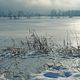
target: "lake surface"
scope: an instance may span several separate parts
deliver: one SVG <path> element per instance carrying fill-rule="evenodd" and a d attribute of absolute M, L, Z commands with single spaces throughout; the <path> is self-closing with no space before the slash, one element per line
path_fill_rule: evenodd
<path fill-rule="evenodd" d="M 48 36 L 53 36 L 54 40 L 55 41 L 61 43 L 61 41 L 65 40 L 63 39 L 67 39 L 71 40 L 73 45 L 76 45 L 76 40 L 77 40 L 79 44 L 80 34 L 80 18 L 52 18 L 54 19 L 48 18 L 43 18 L 39 19 L 37 18 L 33 18 L 29 19 L 25 18 L 17 20 L 11 20 L 7 18 L 0 18 L 0 47 L 10 46 L 11 44 L 11 38 L 18 40 L 25 38 L 29 31 L 29 30 L 36 31 L 37 34 L 41 36 L 43 35 Z"/>

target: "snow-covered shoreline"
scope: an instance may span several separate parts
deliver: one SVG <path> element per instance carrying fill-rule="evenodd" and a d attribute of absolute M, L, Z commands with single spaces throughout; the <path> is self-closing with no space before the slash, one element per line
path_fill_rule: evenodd
<path fill-rule="evenodd" d="M 73 58 L 75 57 L 67 59 L 66 58 L 62 58 L 57 55 L 54 55 L 53 59 L 49 59 L 51 58 L 51 54 L 47 56 L 41 57 L 43 56 L 35 55 L 35 58 L 34 56 L 33 58 L 34 55 L 31 54 L 35 54 L 35 51 L 32 52 L 28 54 L 30 55 L 26 55 L 25 58 L 16 57 L 14 58 L 6 58 L 3 60 L 2 61 L 4 62 L 0 62 L 0 69 L 2 64 L 3 69 L 4 67 L 5 69 L 4 68 L 2 74 L 1 72 L 0 79 L 4 78 L 2 79 L 5 80 L 6 80 L 7 77 L 7 80 L 13 80 L 13 78 L 15 78 L 14 80 L 20 79 L 23 80 L 21 79 L 26 80 L 28 80 L 27 78 L 29 78 L 29 80 L 36 80 L 40 79 L 38 80 L 54 80 L 52 79 L 57 80 L 66 80 L 64 79 L 71 80 L 75 80 L 75 79 L 79 80 L 80 76 L 79 77 L 80 73 L 78 67 L 79 69 L 79 63 L 80 59 L 78 58 Z M 51 78 L 46 77 L 45 78 L 44 73 L 46 74 L 50 72 L 54 73 L 53 75 L 53 76 L 54 77 L 54 75 L 56 72 L 56 71 L 60 73 L 61 75 L 61 71 L 63 72 L 63 71 L 67 72 L 67 71 L 71 73 L 72 74 L 68 77 L 64 77 L 64 76 L 62 77 L 58 75 L 56 78 Z M 65 68 L 64 69 L 65 70 L 59 70 L 64 68 L 60 68 L 61 69 L 56 70 L 58 66 L 62 66 Z M 53 64 L 55 63 L 56 65 Z"/>
<path fill-rule="evenodd" d="M 80 57 L 78 56 L 80 56 L 79 52 L 80 54 L 80 49 L 72 46 L 73 45 L 67 45 L 67 43 L 64 43 L 64 46 L 61 46 L 53 43 L 45 37 L 43 36 L 39 37 L 35 32 L 31 34 L 29 34 L 31 35 L 26 37 L 26 40 L 23 41 L 22 39 L 20 46 L 21 47 L 16 47 L 15 40 L 11 40 L 13 41 L 13 47 L 8 47 L 4 49 L 1 49 L 0 52 L 0 78 L 3 78 L 3 80 L 33 80 L 63 80 L 67 79 L 68 80 L 74 80 L 76 78 L 78 80 L 79 80 L 80 70 Z"/>

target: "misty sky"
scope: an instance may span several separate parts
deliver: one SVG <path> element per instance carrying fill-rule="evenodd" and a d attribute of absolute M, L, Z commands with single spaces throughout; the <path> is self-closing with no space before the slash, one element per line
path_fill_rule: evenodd
<path fill-rule="evenodd" d="M 33 9 L 38 10 L 43 10 L 56 9 L 66 9 L 64 10 L 69 9 L 69 10 L 74 9 L 80 9 L 80 0 L 0 0 L 0 9 L 6 10 L 7 8 L 7 10 L 10 9 L 8 10 L 13 9 L 15 10 L 20 9 L 28 9 L 35 10 Z"/>

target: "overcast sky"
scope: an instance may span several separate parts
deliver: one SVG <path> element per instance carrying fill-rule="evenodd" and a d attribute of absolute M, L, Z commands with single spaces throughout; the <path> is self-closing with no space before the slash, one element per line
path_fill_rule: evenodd
<path fill-rule="evenodd" d="M 80 9 L 80 0 L 0 0 L 0 10 L 1 8 L 5 10 L 6 9 L 16 9 L 14 10 L 19 9 L 30 9 L 34 10 L 34 9 L 38 10 L 41 9 L 39 10 L 43 9 L 47 10 L 52 9 L 66 9 L 64 10 L 69 9 L 69 10 L 72 9 Z"/>

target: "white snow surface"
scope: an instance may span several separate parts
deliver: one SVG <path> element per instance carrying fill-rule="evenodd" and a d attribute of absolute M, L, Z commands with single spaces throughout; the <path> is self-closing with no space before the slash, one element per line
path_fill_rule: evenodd
<path fill-rule="evenodd" d="M 32 57 L 26 55 L 25 59 L 18 58 L 16 59 L 19 64 L 18 63 L 18 67 L 20 71 L 20 72 L 24 72 L 27 73 L 25 76 L 29 73 L 31 77 L 29 80 L 80 80 L 80 71 L 79 73 L 80 67 L 80 59 L 78 58 L 70 58 L 68 59 L 57 57 L 57 54 L 55 58 L 54 56 L 54 61 L 56 63 L 60 62 L 59 61 L 63 64 L 64 68 L 68 68 L 64 70 L 46 69 L 48 68 L 40 70 L 42 65 L 47 64 L 52 65 L 53 63 L 51 62 L 53 61 L 48 58 L 52 58 L 50 57 L 54 55 L 52 55 L 50 56 L 50 55 L 46 57 L 40 57 L 36 56 L 38 57 L 34 57 L 30 56 Z M 16 72 L 18 71 L 16 67 L 15 69 L 15 58 L 9 58 L 11 59 L 5 58 L 5 60 L 0 61 L 0 65 L 3 65 L 3 67 L 7 67 L 5 66 L 9 67 L 11 64 L 10 70 Z M 62 74 L 60 73 L 64 71 L 67 72 L 67 71 L 71 72 L 71 76 L 67 77 L 63 77 L 59 76 L 56 78 L 52 78 L 44 76 L 44 74 L 49 73 L 47 72 L 58 73 Z M 0 80 L 12 80 L 14 79 L 9 79 L 10 74 L 9 76 L 8 74 L 8 78 L 5 77 L 5 73 L 1 74 L 0 75 Z M 32 52 L 28 55 L 31 55 L 35 53 L 34 50 L 32 54 Z M 29 79 L 25 79 L 25 78 L 22 80 L 27 80 Z M 39 72 L 40 73 L 37 72 L 38 70 Z"/>

